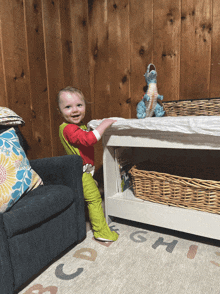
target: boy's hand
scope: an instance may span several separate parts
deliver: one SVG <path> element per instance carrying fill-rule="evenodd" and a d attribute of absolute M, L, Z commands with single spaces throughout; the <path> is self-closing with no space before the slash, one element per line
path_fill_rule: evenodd
<path fill-rule="evenodd" d="M 109 119 L 104 119 L 101 123 L 101 124 L 95 129 L 99 132 L 100 136 L 102 136 L 106 129 L 107 129 L 114 123 L 118 121 L 113 119 L 107 118 Z"/>
<path fill-rule="evenodd" d="M 103 123 L 105 122 L 107 126 L 108 125 L 110 126 L 114 123 L 118 121 L 113 119 L 112 119 L 108 118 L 104 120 Z"/>

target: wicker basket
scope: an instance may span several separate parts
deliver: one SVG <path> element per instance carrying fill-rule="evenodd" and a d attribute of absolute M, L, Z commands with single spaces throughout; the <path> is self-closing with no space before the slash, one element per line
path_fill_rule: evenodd
<path fill-rule="evenodd" d="M 220 114 L 220 98 L 209 98 L 211 99 L 190 100 L 171 101 L 167 102 L 165 101 L 162 103 L 167 116 L 219 116 Z"/>
<path fill-rule="evenodd" d="M 134 166 L 129 171 L 132 177 L 132 183 L 135 196 L 142 199 L 163 204 L 180 207 L 194 209 L 213 213 L 220 214 L 220 181 L 204 180 L 198 179 L 172 175 L 170 174 L 153 171 L 142 170 Z"/>
<path fill-rule="evenodd" d="M 182 170 L 182 167 L 172 166 L 161 168 L 161 165 L 152 167 L 143 163 L 140 165 L 132 167 L 129 172 L 131 175 L 133 188 L 135 196 L 141 199 L 163 204 L 180 207 L 194 209 L 213 213 L 220 214 L 220 180 L 210 180 L 212 177 L 211 173 L 206 175 L 197 172 L 199 169 L 195 170 L 195 166 L 185 166 Z M 208 99 L 170 101 L 164 101 L 162 104 L 166 112 L 166 116 L 220 116 L 220 98 L 210 98 Z M 199 179 L 194 176 L 199 174 L 208 179 Z M 184 171 L 182 175 L 184 168 L 187 172 L 187 176 L 184 176 Z M 214 174 L 213 178 L 215 178 L 219 173 L 219 171 Z M 159 170 L 154 172 L 153 169 Z M 173 175 L 174 173 L 178 175 Z"/>

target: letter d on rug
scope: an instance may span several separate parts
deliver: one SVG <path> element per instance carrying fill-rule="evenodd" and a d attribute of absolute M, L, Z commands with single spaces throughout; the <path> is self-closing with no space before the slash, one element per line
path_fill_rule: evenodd
<path fill-rule="evenodd" d="M 94 249 L 88 248 L 82 248 L 79 250 L 77 250 L 73 256 L 74 257 L 83 259 L 91 261 L 95 261 L 96 257 L 97 257 L 97 253 Z M 82 253 L 84 253 L 88 252 L 92 255 L 90 256 L 88 256 Z"/>

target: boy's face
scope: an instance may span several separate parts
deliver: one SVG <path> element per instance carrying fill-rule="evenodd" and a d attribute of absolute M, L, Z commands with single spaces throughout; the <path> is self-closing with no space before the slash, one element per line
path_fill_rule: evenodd
<path fill-rule="evenodd" d="M 85 109 L 86 109 L 84 100 L 83 99 L 78 93 L 67 92 L 63 92 L 60 96 L 59 103 L 59 108 L 62 115 L 66 121 L 66 122 L 74 124 L 78 124 L 82 121 L 85 116 Z"/>

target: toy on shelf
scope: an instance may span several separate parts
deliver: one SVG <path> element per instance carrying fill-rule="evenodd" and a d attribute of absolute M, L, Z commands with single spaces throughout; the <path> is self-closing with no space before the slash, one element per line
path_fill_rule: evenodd
<path fill-rule="evenodd" d="M 154 115 L 157 117 L 161 117 L 165 115 L 165 112 L 162 105 L 161 101 L 163 100 L 163 96 L 158 94 L 157 85 L 157 75 L 156 68 L 152 63 L 148 65 L 146 73 L 144 74 L 148 87 L 147 91 L 140 102 L 138 103 L 137 108 L 137 117 L 138 119 L 142 119 L 146 117 L 150 117 Z M 152 65 L 156 69 L 154 70 L 149 70 Z"/>

